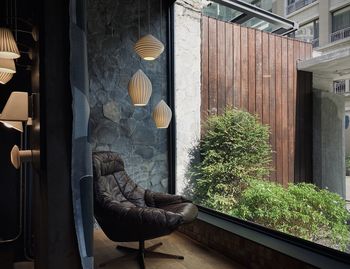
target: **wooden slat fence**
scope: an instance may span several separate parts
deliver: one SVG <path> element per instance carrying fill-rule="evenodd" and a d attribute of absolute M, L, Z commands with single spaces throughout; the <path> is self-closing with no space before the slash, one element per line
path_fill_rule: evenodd
<path fill-rule="evenodd" d="M 205 122 L 208 116 L 222 113 L 226 107 L 233 106 L 259 115 L 262 123 L 269 125 L 271 130 L 270 141 L 274 151 L 273 158 L 273 164 L 274 170 L 269 178 L 286 186 L 288 182 L 311 181 L 312 175 L 312 74 L 304 72 L 298 72 L 296 68 L 297 61 L 309 58 L 312 54 L 312 48 L 311 44 L 245 27 L 202 16 L 202 65 L 201 114 L 202 122 Z"/>

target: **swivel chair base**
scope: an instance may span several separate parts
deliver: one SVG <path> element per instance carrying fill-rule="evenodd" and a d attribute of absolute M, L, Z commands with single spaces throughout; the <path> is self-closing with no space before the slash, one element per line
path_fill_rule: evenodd
<path fill-rule="evenodd" d="M 139 248 L 137 249 L 127 247 L 123 246 L 117 246 L 116 248 L 119 250 L 126 252 L 127 253 L 123 256 L 111 259 L 111 260 L 104 262 L 98 266 L 103 267 L 116 261 L 120 260 L 124 260 L 137 258 L 137 260 L 139 264 L 141 269 L 145 269 L 145 258 L 162 258 L 175 259 L 179 259 L 183 260 L 184 258 L 183 256 L 175 255 L 159 252 L 152 251 L 154 250 L 162 245 L 162 243 L 158 243 L 146 248 L 145 247 L 144 241 L 139 241 Z"/>

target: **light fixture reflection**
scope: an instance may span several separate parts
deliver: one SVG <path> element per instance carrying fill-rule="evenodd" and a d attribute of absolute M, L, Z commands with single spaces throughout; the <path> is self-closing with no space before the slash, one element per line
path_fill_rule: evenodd
<path fill-rule="evenodd" d="M 172 112 L 170 108 L 165 102 L 164 100 L 161 100 L 155 108 L 153 112 L 153 118 L 157 128 L 161 129 L 168 128 L 169 125 L 172 118 Z"/>
<path fill-rule="evenodd" d="M 0 72 L 5 73 L 12 73 L 12 74 L 16 73 L 16 68 L 15 63 L 13 59 L 1 59 L 0 57 Z"/>
<path fill-rule="evenodd" d="M 16 59 L 20 57 L 20 53 L 13 35 L 10 29 L 1 27 L 0 30 L 0 58 L 11 59 Z"/>

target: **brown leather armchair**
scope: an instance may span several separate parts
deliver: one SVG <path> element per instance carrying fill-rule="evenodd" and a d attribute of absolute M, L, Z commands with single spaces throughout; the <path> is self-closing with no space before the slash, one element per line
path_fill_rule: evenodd
<path fill-rule="evenodd" d="M 145 248 L 145 240 L 151 239 L 169 234 L 175 230 L 179 225 L 193 221 L 197 217 L 198 211 L 196 206 L 182 196 L 166 194 L 143 189 L 130 179 L 125 170 L 123 161 L 116 153 L 110 152 L 95 152 L 93 156 L 94 180 L 94 203 L 95 217 L 104 232 L 110 240 L 117 242 L 122 242 L 139 241 L 139 249 L 135 249 L 119 246 L 117 248 L 135 255 L 135 251 L 141 268 L 145 268 L 144 257 L 151 257 L 184 259 L 183 256 L 174 255 L 152 251 L 163 244 L 161 243 L 156 244 L 148 248 Z M 118 258 L 100 264 L 100 266 L 104 266 L 118 259 Z"/>

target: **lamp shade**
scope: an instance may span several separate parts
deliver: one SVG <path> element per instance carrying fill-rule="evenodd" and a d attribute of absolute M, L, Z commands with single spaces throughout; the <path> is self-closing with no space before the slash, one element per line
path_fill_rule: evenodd
<path fill-rule="evenodd" d="M 172 117 L 172 112 L 170 108 L 165 102 L 164 100 L 161 100 L 157 105 L 154 110 L 153 113 L 153 118 L 157 128 L 168 128 L 169 125 Z"/>
<path fill-rule="evenodd" d="M 6 73 L 0 72 L 0 84 L 5 84 L 12 79 L 13 75 L 13 73 Z"/>
<path fill-rule="evenodd" d="M 5 127 L 14 129 L 20 132 L 23 132 L 23 123 L 20 121 L 0 121 L 0 122 L 4 124 Z"/>
<path fill-rule="evenodd" d="M 15 63 L 13 59 L 6 59 L 0 58 L 0 72 L 5 73 L 12 73 L 12 74 L 16 73 L 16 68 Z"/>
<path fill-rule="evenodd" d="M 153 35 L 149 34 L 138 40 L 134 47 L 134 49 L 139 56 L 143 59 L 149 61 L 154 60 L 159 57 L 162 52 L 164 51 L 164 47 L 163 43 L 153 36 Z"/>
<path fill-rule="evenodd" d="M 17 46 L 16 42 L 10 29 L 6 28 L 0 28 L 0 58 L 13 59 L 19 58 L 20 57 L 20 53 Z"/>
<path fill-rule="evenodd" d="M 145 75 L 143 71 L 139 69 L 132 77 L 129 83 L 128 90 L 130 96 L 132 101 L 133 105 L 138 106 L 143 106 L 147 105 L 148 102 L 152 93 L 152 86 L 151 82 L 147 76 Z"/>
<path fill-rule="evenodd" d="M 0 115 L 0 121 L 27 121 L 28 119 L 28 93 L 26 92 L 12 92 L 5 105 L 5 106 Z"/>

